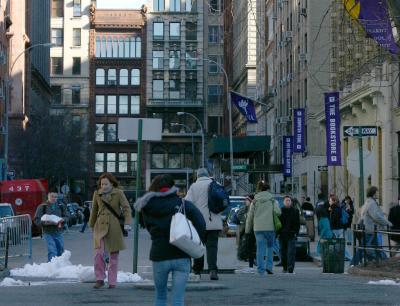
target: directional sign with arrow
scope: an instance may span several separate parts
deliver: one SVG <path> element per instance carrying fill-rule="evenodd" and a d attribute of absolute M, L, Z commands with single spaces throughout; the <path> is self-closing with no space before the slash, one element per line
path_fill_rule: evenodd
<path fill-rule="evenodd" d="M 358 137 L 377 136 L 377 132 L 378 128 L 377 126 L 344 126 L 343 129 L 343 133 L 345 137 Z M 361 132 L 361 136 L 360 134 Z"/>

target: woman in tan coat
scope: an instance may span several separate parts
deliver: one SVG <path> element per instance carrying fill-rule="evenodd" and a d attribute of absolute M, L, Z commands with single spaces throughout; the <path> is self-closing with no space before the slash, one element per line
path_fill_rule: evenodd
<path fill-rule="evenodd" d="M 122 210 L 124 218 L 124 226 L 125 230 L 129 230 L 131 221 L 131 209 L 123 191 L 117 188 L 118 183 L 115 177 L 109 173 L 104 173 L 99 177 L 98 184 L 98 190 L 94 192 L 92 211 L 90 216 L 89 225 L 93 229 L 94 247 L 95 251 L 94 258 L 94 268 L 96 279 L 96 283 L 93 288 L 100 289 L 104 284 L 106 264 L 104 258 L 104 251 L 107 250 L 110 254 L 110 259 L 108 267 L 108 281 L 110 290 L 115 287 L 117 281 L 118 261 L 119 251 L 125 249 L 125 244 L 123 238 L 123 233 L 119 221 L 106 205 L 107 203 L 116 214 L 120 215 Z"/>

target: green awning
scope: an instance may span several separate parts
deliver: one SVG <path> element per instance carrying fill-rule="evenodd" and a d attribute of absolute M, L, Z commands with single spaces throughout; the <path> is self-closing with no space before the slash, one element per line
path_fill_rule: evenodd
<path fill-rule="evenodd" d="M 245 136 L 243 137 L 233 137 L 233 147 L 234 157 L 240 158 L 244 158 L 255 152 L 264 152 L 270 150 L 270 144 L 271 136 Z M 230 150 L 230 146 L 229 137 L 220 137 L 212 138 L 209 143 L 207 147 L 207 153 L 208 157 L 214 157 L 218 155 L 224 154 L 225 156 L 229 156 Z"/>

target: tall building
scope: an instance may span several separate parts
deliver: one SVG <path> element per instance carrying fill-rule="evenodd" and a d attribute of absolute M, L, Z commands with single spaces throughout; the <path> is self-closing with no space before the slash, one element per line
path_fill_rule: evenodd
<path fill-rule="evenodd" d="M 318 172 L 318 166 L 326 165 L 325 150 L 322 141 L 315 141 L 321 138 L 320 126 L 316 116 L 324 107 L 324 92 L 329 91 L 329 55 L 330 45 L 328 29 L 330 25 L 329 18 L 324 18 L 324 14 L 329 11 L 330 1 L 309 0 L 301 1 L 273 0 L 274 35 L 274 56 L 273 73 L 274 87 L 271 91 L 277 94 L 274 98 L 275 126 L 271 160 L 271 164 L 283 164 L 283 136 L 293 135 L 293 114 L 295 109 L 301 108 L 305 109 L 305 152 L 293 154 L 292 177 L 284 177 L 280 174 L 271 175 L 271 184 L 275 187 L 277 192 L 290 191 L 298 200 L 308 195 L 313 201 L 319 192 L 327 193 L 327 177 L 325 172 Z"/>
<path fill-rule="evenodd" d="M 141 10 L 119 10 L 97 9 L 92 4 L 91 8 L 89 55 L 90 61 L 90 88 L 89 111 L 89 140 L 91 145 L 89 152 L 89 188 L 92 192 L 96 187 L 98 176 L 103 172 L 111 172 L 117 177 L 129 200 L 134 198 L 134 193 L 137 179 L 142 179 L 136 177 L 137 153 L 137 143 L 118 138 L 118 118 L 126 118 L 145 117 L 146 87 L 146 44 L 145 7 Z"/>
<path fill-rule="evenodd" d="M 343 133 L 343 126 L 377 126 L 377 135 L 372 137 L 363 137 L 364 173 L 363 187 L 365 199 L 365 191 L 371 185 L 377 186 L 379 191 L 379 201 L 387 213 L 393 203 L 397 203 L 400 186 L 400 156 L 399 152 L 400 142 L 400 116 L 399 75 L 398 56 L 391 55 L 377 44 L 372 38 L 367 38 L 365 31 L 357 21 L 351 19 L 342 1 L 334 0 L 329 15 L 329 24 L 331 45 L 329 55 L 330 66 L 328 70 L 330 74 L 329 86 L 331 91 L 338 91 L 340 95 L 340 134 L 342 166 L 334 167 L 329 167 L 328 177 L 329 191 L 336 194 L 341 198 L 348 194 L 354 199 L 356 207 L 360 207 L 364 200 L 360 198 L 359 161 L 359 140 L 355 137 L 345 137 Z M 317 117 L 321 125 L 322 143 L 325 144 L 325 114 L 322 110 Z M 378 27 L 384 24 L 378 23 Z"/>
<path fill-rule="evenodd" d="M 177 185 L 183 189 L 187 188 L 191 181 L 193 170 L 202 164 L 201 159 L 201 128 L 206 126 L 204 109 L 205 109 L 204 95 L 205 83 L 204 68 L 208 61 L 204 52 L 204 7 L 205 1 L 181 0 L 156 0 L 148 2 L 147 17 L 147 54 L 146 69 L 147 73 L 146 90 L 147 97 L 146 104 L 147 116 L 153 118 L 161 118 L 163 122 L 163 142 L 148 144 L 146 151 L 146 188 L 156 175 L 164 173 L 173 174 Z M 177 115 L 178 112 L 184 112 L 189 114 Z"/>

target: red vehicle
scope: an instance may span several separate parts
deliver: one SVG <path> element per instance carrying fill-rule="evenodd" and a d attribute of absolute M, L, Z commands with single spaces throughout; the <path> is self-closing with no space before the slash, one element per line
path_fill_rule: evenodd
<path fill-rule="evenodd" d="M 23 179 L 19 180 L 7 181 L 0 182 L 0 202 L 5 203 L 10 203 L 16 215 L 29 214 L 33 220 L 37 207 L 46 200 L 48 191 L 48 184 L 47 180 L 43 179 Z M 37 226 L 33 224 L 32 231 L 33 234 L 40 234 L 40 230 Z"/>

